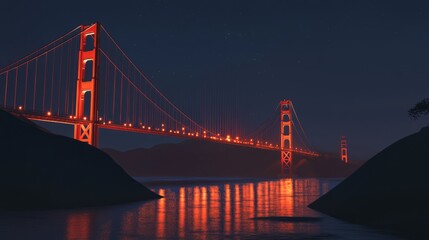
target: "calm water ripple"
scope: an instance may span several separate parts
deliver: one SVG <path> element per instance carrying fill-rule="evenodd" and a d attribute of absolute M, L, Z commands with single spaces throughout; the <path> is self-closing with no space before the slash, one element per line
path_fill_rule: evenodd
<path fill-rule="evenodd" d="M 83 240 L 94 239 L 119 239 L 123 240 L 134 239 L 398 239 L 393 236 L 361 226 L 346 223 L 324 215 L 305 207 L 311 202 L 316 199 L 337 184 L 340 180 L 324 179 L 297 179 L 261 180 L 227 180 L 210 183 L 198 184 L 188 184 L 184 186 L 166 185 L 158 184 L 151 188 L 156 192 L 166 197 L 159 200 L 104 207 L 69 210 L 0 213 L 0 239 L 79 239 Z"/>

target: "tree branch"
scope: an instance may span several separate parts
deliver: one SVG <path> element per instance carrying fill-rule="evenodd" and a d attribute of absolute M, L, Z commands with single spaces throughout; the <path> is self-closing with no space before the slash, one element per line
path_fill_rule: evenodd
<path fill-rule="evenodd" d="M 429 113 L 429 98 L 426 98 L 420 101 L 421 102 L 416 103 L 414 107 L 408 110 L 408 113 L 409 117 L 415 120 L 420 118 L 420 117 L 425 115 Z"/>

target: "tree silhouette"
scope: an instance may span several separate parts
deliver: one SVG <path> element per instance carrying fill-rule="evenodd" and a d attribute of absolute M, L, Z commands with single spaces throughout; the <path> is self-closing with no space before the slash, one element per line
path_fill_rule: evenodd
<path fill-rule="evenodd" d="M 410 118 L 415 119 L 417 119 L 429 113 L 429 98 L 426 98 L 417 103 L 412 108 L 408 110 L 408 114 Z"/>

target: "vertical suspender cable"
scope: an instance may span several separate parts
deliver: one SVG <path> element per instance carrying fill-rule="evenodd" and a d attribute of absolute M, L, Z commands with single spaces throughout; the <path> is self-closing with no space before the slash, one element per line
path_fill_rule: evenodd
<path fill-rule="evenodd" d="M 35 108 L 36 100 L 36 96 L 37 90 L 36 92 L 37 86 L 37 80 L 38 64 L 38 58 L 36 58 L 35 65 L 34 81 L 33 98 L 33 112 L 37 111 L 36 110 Z"/>
<path fill-rule="evenodd" d="M 24 101 L 23 106 L 25 110 L 26 108 L 27 95 L 27 91 L 28 75 L 28 64 L 30 63 L 26 63 L 26 68 L 25 83 L 25 88 L 24 97 Z"/>
<path fill-rule="evenodd" d="M 7 97 L 8 81 L 8 77 L 9 71 L 6 71 L 6 80 L 5 87 L 4 102 L 4 107 L 8 106 L 7 105 Z"/>
<path fill-rule="evenodd" d="M 54 87 L 54 83 L 55 67 L 55 63 L 56 59 L 55 58 L 56 54 L 56 50 L 54 48 L 53 55 L 52 62 L 53 60 L 52 67 L 51 81 L 51 85 L 50 102 L 50 106 L 49 111 L 53 111 L 53 97 L 54 93 L 53 91 Z"/>
<path fill-rule="evenodd" d="M 17 90 L 18 80 L 19 68 L 17 66 L 16 71 L 15 80 L 14 95 L 14 103 L 13 107 L 15 110 L 16 106 Z"/>
<path fill-rule="evenodd" d="M 57 103 L 56 101 L 57 107 L 57 114 L 60 115 L 61 115 L 60 112 L 61 99 L 61 95 L 63 95 L 61 90 L 62 74 L 62 58 L 63 60 L 62 54 L 63 50 L 63 46 L 61 46 L 60 49 L 60 60 L 59 77 L 58 86 L 57 99 Z M 65 111 L 62 112 L 65 113 Z"/>
<path fill-rule="evenodd" d="M 45 95 L 46 85 L 46 80 L 47 64 L 47 53 L 45 53 L 45 57 L 44 78 L 43 91 L 42 106 L 42 113 L 44 113 L 45 109 L 44 110 L 45 101 L 45 97 L 46 93 Z"/>

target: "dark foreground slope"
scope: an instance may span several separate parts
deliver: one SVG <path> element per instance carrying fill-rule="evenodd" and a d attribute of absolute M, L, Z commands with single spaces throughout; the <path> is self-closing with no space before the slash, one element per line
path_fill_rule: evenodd
<path fill-rule="evenodd" d="M 142 148 L 125 152 L 121 152 L 109 149 L 104 150 L 118 162 L 130 175 L 137 176 L 174 176 L 225 177 L 277 177 L 280 172 L 280 152 L 235 146 L 203 141 L 188 140 L 183 142 L 175 144 L 166 144 L 160 145 L 147 149 Z M 337 156 L 326 154 L 322 154 L 322 156 L 316 159 L 305 159 L 305 156 L 294 155 L 294 174 L 298 177 L 346 177 L 358 167 L 354 164 L 346 165 L 339 160 Z"/>
<path fill-rule="evenodd" d="M 361 224 L 403 232 L 410 236 L 416 236 L 420 234 L 429 235 L 427 228 L 429 224 L 429 183 L 428 179 L 429 161 L 429 126 L 419 132 L 402 139 L 380 152 L 349 177 L 329 192 L 308 206 L 309 207 L 341 219 L 355 223 Z"/>
<path fill-rule="evenodd" d="M 158 198 L 159 196 L 130 178 L 107 154 L 87 144 L 65 137 L 52 134 L 38 127 L 30 121 L 16 117 L 0 109 L 0 209 L 26 209 L 63 208 L 101 205 Z"/>

